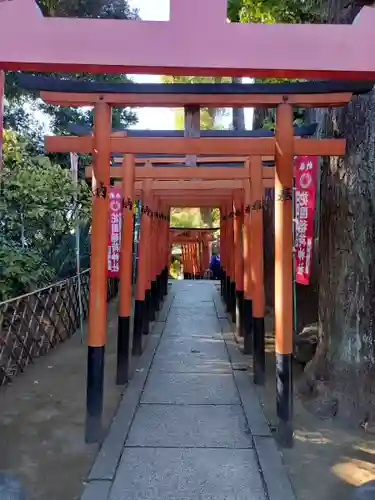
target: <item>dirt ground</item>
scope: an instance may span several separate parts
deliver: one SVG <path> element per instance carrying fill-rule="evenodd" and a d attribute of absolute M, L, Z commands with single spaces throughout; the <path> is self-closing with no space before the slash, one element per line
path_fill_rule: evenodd
<path fill-rule="evenodd" d="M 24 374 L 17 377 L 12 384 L 0 389 L 0 470 L 14 475 L 19 478 L 25 488 L 28 500 L 75 500 L 80 498 L 83 490 L 83 483 L 98 450 L 98 445 L 86 445 L 84 441 L 86 362 L 86 344 L 81 344 L 78 331 L 71 339 L 31 365 Z M 123 388 L 116 387 L 115 380 L 117 323 L 116 302 L 112 302 L 109 307 L 108 341 L 106 351 L 104 423 L 107 429 L 119 403 Z"/>
<path fill-rule="evenodd" d="M 361 428 L 353 429 L 344 426 L 333 419 L 321 419 L 315 416 L 306 409 L 301 401 L 295 396 L 294 413 L 295 440 L 294 449 L 281 451 L 298 500 L 331 500 L 336 498 L 342 500 L 348 500 L 352 498 L 354 487 L 375 479 L 375 435 L 366 432 Z M 271 316 L 266 320 L 267 338 L 267 385 L 263 388 L 256 388 L 266 415 L 272 426 L 276 425 L 276 395 L 273 320 Z M 295 374 L 295 381 L 299 376 L 297 368 Z"/>

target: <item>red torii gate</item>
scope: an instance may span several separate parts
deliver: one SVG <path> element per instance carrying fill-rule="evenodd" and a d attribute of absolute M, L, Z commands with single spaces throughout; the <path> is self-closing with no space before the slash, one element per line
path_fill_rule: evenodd
<path fill-rule="evenodd" d="M 192 248 L 197 261 L 199 263 L 198 268 L 196 273 L 192 273 L 194 277 L 197 276 L 202 279 L 209 266 L 209 245 L 213 240 L 213 231 L 217 231 L 221 228 L 173 228 L 171 227 L 169 231 L 170 233 L 170 244 L 173 245 L 177 244 L 182 246 L 183 253 L 182 254 L 182 260 L 186 262 L 185 247 Z M 191 274 L 189 271 L 187 274 Z"/>
<path fill-rule="evenodd" d="M 0 5 L 0 69 L 10 70 L 107 72 L 182 75 L 280 77 L 289 78 L 373 79 L 375 75 L 375 8 L 363 7 L 353 25 L 304 24 L 296 25 L 276 24 L 272 25 L 227 23 L 227 0 L 171 0 L 170 22 L 120 20 L 44 18 L 33 0 L 1 0 Z M 237 47 L 247 47 L 243 51 Z"/>

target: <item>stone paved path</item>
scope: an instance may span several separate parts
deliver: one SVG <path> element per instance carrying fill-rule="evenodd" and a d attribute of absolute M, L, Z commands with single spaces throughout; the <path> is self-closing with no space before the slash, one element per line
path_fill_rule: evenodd
<path fill-rule="evenodd" d="M 234 372 L 228 344 L 224 338 L 215 300 L 217 293 L 212 282 L 176 281 L 172 287 L 169 311 L 164 311 L 167 320 L 154 336 L 154 350 L 138 373 L 144 374 L 143 384 L 139 381 L 139 398 L 132 414 L 130 408 L 136 398 L 126 393 L 112 432 L 107 439 L 113 443 L 113 447 L 104 445 L 91 474 L 83 499 L 88 500 L 104 499 L 113 500 L 265 500 L 269 498 L 280 500 L 292 500 L 293 495 L 276 448 L 270 435 L 258 402 L 248 399 L 253 396 L 249 375 L 244 372 Z M 109 467 L 105 463 L 116 460 L 113 449 L 117 446 L 117 464 Z M 126 427 L 128 421 L 128 430 L 125 435 L 121 423 Z M 270 470 L 263 470 L 268 462 Z"/>

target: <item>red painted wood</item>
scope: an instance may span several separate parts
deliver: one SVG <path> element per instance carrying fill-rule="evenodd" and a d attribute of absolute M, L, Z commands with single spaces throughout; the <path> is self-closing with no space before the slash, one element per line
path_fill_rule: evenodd
<path fill-rule="evenodd" d="M 375 78 L 375 29 L 375 8 L 364 7 L 352 25 L 271 25 L 226 23 L 226 0 L 171 0 L 171 22 L 82 19 L 43 18 L 32 0 L 5 0 L 0 3 L 0 69 L 8 69 L 72 71 L 151 73 L 155 74 L 220 75 L 366 79 Z M 195 32 L 192 37 L 192 25 Z"/>

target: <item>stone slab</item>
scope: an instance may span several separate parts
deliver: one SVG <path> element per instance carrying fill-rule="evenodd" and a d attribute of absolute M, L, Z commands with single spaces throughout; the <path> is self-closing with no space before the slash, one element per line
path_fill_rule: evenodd
<path fill-rule="evenodd" d="M 222 338 L 224 339 L 228 352 L 229 356 L 233 369 L 247 369 L 251 362 L 251 356 L 243 354 L 240 349 L 240 345 L 236 341 L 236 339 L 232 329 L 232 326 L 228 319 L 219 319 L 222 334 Z"/>
<path fill-rule="evenodd" d="M 195 338 L 186 337 L 180 338 L 177 337 L 169 338 L 163 336 L 163 337 L 158 348 L 156 357 L 167 355 L 173 355 L 177 356 L 184 355 L 192 355 L 192 356 L 201 354 L 211 356 L 217 357 L 224 360 L 228 360 L 229 358 L 225 343 L 222 339 L 204 338 L 205 337 Z"/>
<path fill-rule="evenodd" d="M 157 316 L 156 320 L 159 322 L 166 322 L 172 305 L 174 300 L 175 296 L 173 293 L 169 292 L 167 296 L 166 296 L 164 300 L 163 305 Z"/>
<path fill-rule="evenodd" d="M 185 373 L 161 373 L 154 373 L 147 382 L 141 401 L 143 403 L 183 404 L 187 405 L 212 404 L 210 405 L 227 404 L 233 405 L 240 404 L 240 400 L 236 386 L 234 382 L 232 374 L 213 374 L 203 373 L 199 374 Z"/>
<path fill-rule="evenodd" d="M 175 359 L 165 357 L 156 359 L 152 366 L 151 373 L 152 375 L 156 372 L 183 373 L 232 373 L 232 369 L 229 361 L 222 360 L 207 356 L 208 355 L 193 358 L 186 356 L 180 356 Z"/>
<path fill-rule="evenodd" d="M 222 336 L 229 337 L 227 338 L 233 337 L 233 327 L 232 323 L 227 319 L 229 318 L 219 318 L 219 322 L 222 334 L 224 335 Z"/>
<path fill-rule="evenodd" d="M 141 405 L 138 409 L 125 446 L 158 447 L 186 447 L 235 448 L 252 448 L 252 439 L 241 406 L 191 406 L 169 405 Z"/>
<path fill-rule="evenodd" d="M 195 304 L 186 304 L 182 305 L 174 302 L 171 306 L 170 313 L 169 322 L 175 317 L 181 316 L 182 318 L 197 319 L 201 316 L 205 317 L 210 316 L 217 318 L 216 310 L 212 302 L 199 305 Z"/>
<path fill-rule="evenodd" d="M 214 308 L 212 300 L 202 301 L 198 299 L 193 300 L 195 301 L 183 299 L 175 299 L 173 306 L 173 311 L 178 310 L 182 312 L 184 309 L 190 312 L 191 310 L 198 311 L 206 311 L 213 315 Z"/>
<path fill-rule="evenodd" d="M 150 367 L 154 357 L 163 329 L 163 323 L 156 323 L 150 336 L 146 350 L 136 364 L 136 369 L 128 386 L 125 391 L 117 412 L 113 420 L 108 434 L 99 452 L 88 477 L 89 481 L 96 480 L 112 480 L 119 462 L 126 439 L 138 405 L 140 400 Z"/>
<path fill-rule="evenodd" d="M 92 481 L 86 485 L 83 495 L 80 500 L 106 500 L 108 499 L 112 483 L 111 481 Z"/>
<path fill-rule="evenodd" d="M 204 338 L 195 339 L 191 338 L 171 338 L 164 337 L 156 354 L 154 360 L 151 371 L 180 372 L 202 373 L 207 372 L 215 373 L 225 371 L 231 373 L 231 367 L 225 345 L 223 341 Z"/>
<path fill-rule="evenodd" d="M 247 421 L 249 427 L 253 436 L 271 436 L 271 433 L 269 425 L 262 408 L 257 394 L 248 372 L 234 371 L 234 377 L 241 400 Z"/>
<path fill-rule="evenodd" d="M 170 314 L 167 324 L 168 329 L 172 328 L 184 330 L 190 333 L 193 329 L 196 332 L 211 330 L 216 331 L 220 331 L 220 325 L 215 314 L 209 315 L 205 311 L 192 315 L 181 313 L 183 314 L 176 314 L 172 307 Z"/>
<path fill-rule="evenodd" d="M 176 327 L 172 325 L 168 325 L 164 332 L 164 337 L 173 338 L 207 338 L 219 340 L 222 340 L 222 335 L 218 329 L 212 330 L 211 328 L 199 327 L 193 326 L 189 328 L 187 327 L 183 328 Z"/>
<path fill-rule="evenodd" d="M 221 319 L 227 319 L 227 313 L 225 307 L 225 306 L 222 301 L 221 296 L 219 292 L 215 292 L 213 296 L 213 300 L 217 314 L 218 318 Z"/>
<path fill-rule="evenodd" d="M 195 321 L 190 321 L 186 319 L 182 321 L 172 321 L 167 324 L 165 331 L 165 336 L 172 337 L 189 337 L 194 336 L 209 337 L 222 338 L 219 325 L 215 321 L 211 321 L 203 320 L 201 322 Z"/>
<path fill-rule="evenodd" d="M 125 450 L 111 492 L 109 500 L 267 500 L 264 491 L 256 460 L 252 450 L 194 449 L 147 449 L 131 448 Z"/>
<path fill-rule="evenodd" d="M 269 500 L 296 500 L 296 496 L 288 476 L 279 451 L 273 437 L 265 437 L 255 436 L 254 441 L 257 454 L 266 486 Z"/>
<path fill-rule="evenodd" d="M 213 300 L 213 293 L 211 289 L 207 287 L 206 289 L 192 286 L 192 288 L 185 291 L 179 291 L 176 296 L 174 304 L 175 306 L 179 305 L 182 306 L 189 305 L 193 305 L 198 306 L 202 304 L 203 306 L 207 303 L 212 304 Z"/>

